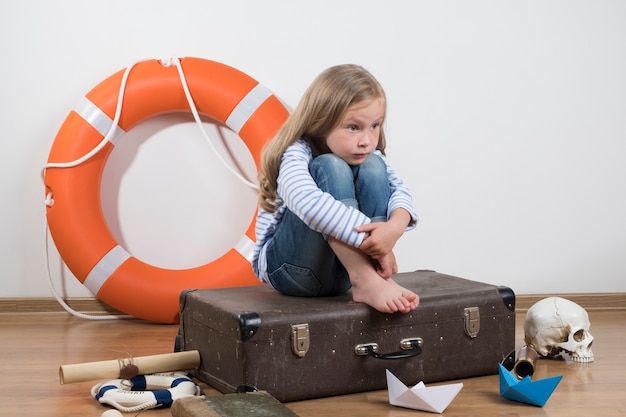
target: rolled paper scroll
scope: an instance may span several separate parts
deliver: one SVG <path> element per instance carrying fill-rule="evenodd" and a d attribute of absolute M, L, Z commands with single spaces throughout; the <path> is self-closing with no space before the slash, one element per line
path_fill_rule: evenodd
<path fill-rule="evenodd" d="M 67 384 L 102 379 L 115 379 L 120 378 L 120 373 L 122 366 L 131 363 L 138 367 L 138 374 L 148 374 L 164 372 L 180 371 L 193 369 L 198 367 L 200 363 L 200 356 L 197 350 L 188 351 L 132 358 L 132 361 L 113 360 L 76 364 L 62 365 L 59 369 L 60 384 Z"/>

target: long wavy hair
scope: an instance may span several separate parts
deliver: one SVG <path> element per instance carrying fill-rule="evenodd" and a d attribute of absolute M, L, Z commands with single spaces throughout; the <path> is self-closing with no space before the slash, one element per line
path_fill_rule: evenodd
<path fill-rule="evenodd" d="M 261 158 L 261 167 L 259 179 L 259 204 L 262 209 L 274 213 L 277 194 L 277 179 L 282 156 L 286 149 L 298 139 L 303 138 L 309 141 L 318 149 L 326 148 L 315 144 L 324 143 L 328 134 L 339 125 L 350 107 L 356 104 L 373 99 L 380 99 L 386 111 L 386 98 L 383 88 L 375 78 L 361 66 L 350 64 L 332 66 L 319 74 L 305 92 L 298 105 L 285 123 L 270 142 L 265 146 Z M 384 155 L 386 144 L 384 130 L 381 125 L 377 147 Z"/>

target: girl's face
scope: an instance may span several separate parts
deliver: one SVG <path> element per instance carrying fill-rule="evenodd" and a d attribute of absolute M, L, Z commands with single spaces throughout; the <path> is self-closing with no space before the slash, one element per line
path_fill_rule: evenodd
<path fill-rule="evenodd" d="M 379 140 L 380 130 L 384 117 L 384 108 L 381 99 L 372 99 L 350 106 L 339 125 L 329 133 L 326 139 L 326 145 L 329 151 L 341 158 L 350 165 L 360 165 L 375 150 Z"/>

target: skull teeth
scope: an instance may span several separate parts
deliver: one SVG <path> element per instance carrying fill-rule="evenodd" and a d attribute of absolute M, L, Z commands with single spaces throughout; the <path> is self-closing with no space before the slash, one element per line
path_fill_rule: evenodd
<path fill-rule="evenodd" d="M 594 361 L 594 357 L 592 353 L 590 356 L 580 356 L 576 354 L 570 354 L 569 356 L 573 362 L 582 363 L 589 363 Z"/>

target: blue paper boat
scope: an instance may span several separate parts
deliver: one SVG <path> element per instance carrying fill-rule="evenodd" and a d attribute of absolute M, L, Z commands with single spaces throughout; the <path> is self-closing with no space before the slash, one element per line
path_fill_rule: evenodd
<path fill-rule="evenodd" d="M 510 372 L 499 363 L 500 389 L 500 395 L 504 398 L 515 401 L 543 407 L 561 380 L 563 376 L 557 376 L 535 381 L 532 381 L 528 375 L 520 381 Z"/>

